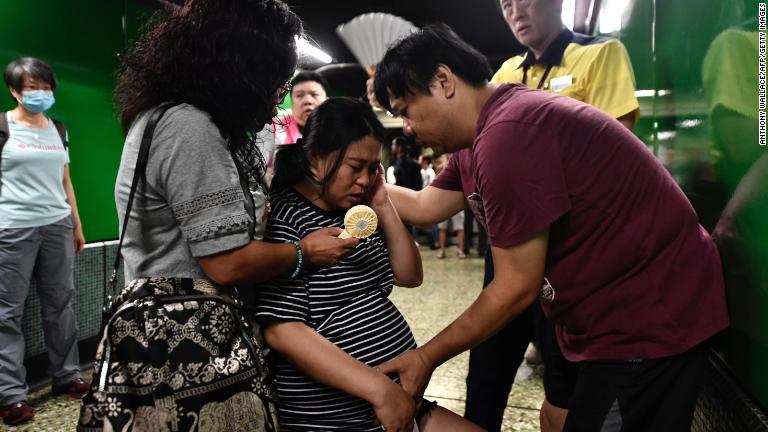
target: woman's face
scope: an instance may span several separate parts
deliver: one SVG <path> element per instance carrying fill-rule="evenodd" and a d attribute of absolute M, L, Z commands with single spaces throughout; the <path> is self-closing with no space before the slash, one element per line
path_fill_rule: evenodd
<path fill-rule="evenodd" d="M 380 155 L 382 146 L 381 142 L 370 135 L 350 144 L 343 159 L 339 164 L 338 168 L 333 176 L 326 185 L 321 198 L 328 209 L 346 209 L 365 202 L 370 187 L 374 184 L 381 161 Z M 328 172 L 333 169 L 334 164 L 338 155 L 338 150 L 323 158 L 311 158 L 310 163 L 312 169 L 320 179 L 325 178 Z"/>
<path fill-rule="evenodd" d="M 42 90 L 47 91 L 52 91 L 52 86 L 48 83 L 39 79 L 37 79 L 27 74 L 25 74 L 22 79 L 22 85 L 21 92 L 16 91 L 13 87 L 8 87 L 13 97 L 21 104 L 23 97 L 23 92 L 30 91 Z"/>

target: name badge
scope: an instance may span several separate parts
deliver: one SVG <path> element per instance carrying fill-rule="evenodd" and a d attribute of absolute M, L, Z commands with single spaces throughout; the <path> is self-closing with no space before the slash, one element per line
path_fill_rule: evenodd
<path fill-rule="evenodd" d="M 556 77 L 551 79 L 549 83 L 552 91 L 556 92 L 560 92 L 573 84 L 573 79 L 572 75 L 566 75 L 568 76 Z"/>

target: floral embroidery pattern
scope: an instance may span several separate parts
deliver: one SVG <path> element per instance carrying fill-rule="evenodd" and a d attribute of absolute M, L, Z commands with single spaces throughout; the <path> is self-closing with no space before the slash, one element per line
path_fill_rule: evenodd
<path fill-rule="evenodd" d="M 254 431 L 274 431 L 277 427 L 274 383 L 257 338 L 241 330 L 241 318 L 232 311 L 229 293 L 204 280 L 151 278 L 132 281 L 117 299 L 117 304 L 132 304 L 115 316 L 99 344 L 92 388 L 84 400 L 78 427 L 78 431 L 219 431 L 223 432 Z M 210 299 L 199 295 L 216 296 Z M 162 301 L 169 296 L 175 296 L 167 301 Z"/>
<path fill-rule="evenodd" d="M 173 206 L 173 212 L 177 218 L 182 219 L 190 216 L 204 210 L 243 200 L 243 189 L 237 185 L 229 188 L 206 194 L 178 204 Z"/>
<path fill-rule="evenodd" d="M 239 232 L 247 232 L 251 224 L 251 218 L 244 212 L 241 213 L 219 218 L 205 222 L 199 225 L 191 226 L 182 226 L 182 230 L 188 242 L 197 242 L 206 240 L 228 234 Z"/>

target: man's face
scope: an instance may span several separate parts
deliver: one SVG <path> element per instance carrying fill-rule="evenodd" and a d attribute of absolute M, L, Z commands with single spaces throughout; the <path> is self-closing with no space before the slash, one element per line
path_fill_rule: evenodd
<path fill-rule="evenodd" d="M 408 93 L 403 97 L 395 98 L 390 94 L 390 104 L 394 114 L 400 117 L 403 121 L 403 130 L 405 135 L 414 136 L 417 144 L 422 147 L 430 147 L 437 153 L 456 150 L 458 144 L 451 137 L 456 136 L 452 131 L 452 126 L 456 124 L 455 115 L 461 115 L 459 111 L 451 109 L 449 101 L 439 94 L 433 91 L 427 94 L 419 93 L 414 94 Z"/>
<path fill-rule="evenodd" d="M 562 0 L 500 0 L 500 4 L 504 18 L 520 43 L 529 48 L 545 49 L 543 45 L 551 34 L 560 30 L 561 26 L 561 17 Z"/>
<path fill-rule="evenodd" d="M 309 116 L 314 109 L 327 99 L 326 93 L 321 84 L 315 81 L 304 81 L 293 86 L 291 93 L 292 111 L 293 117 L 299 126 L 304 127 Z"/>

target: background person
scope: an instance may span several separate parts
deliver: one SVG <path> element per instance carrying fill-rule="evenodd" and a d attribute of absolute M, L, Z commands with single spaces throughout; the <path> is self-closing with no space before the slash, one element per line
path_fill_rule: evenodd
<path fill-rule="evenodd" d="M 50 66 L 39 59 L 26 57 L 10 62 L 5 69 L 4 80 L 16 105 L 15 109 L 0 114 L 8 127 L 8 136 L 3 138 L 0 169 L 0 415 L 6 424 L 15 425 L 30 420 L 34 415 L 32 406 L 26 401 L 28 392 L 24 365 L 25 343 L 21 328 L 22 316 L 31 278 L 35 279 L 40 301 L 44 333 L 54 394 L 66 393 L 75 398 L 83 397 L 89 386 L 82 380 L 77 343 L 77 326 L 72 305 L 74 291 L 73 274 L 74 256 L 82 251 L 85 243 L 74 190 L 69 173 L 69 156 L 66 146 L 67 135 L 62 126 L 44 114 L 55 103 L 56 77 Z"/>
<path fill-rule="evenodd" d="M 436 228 L 439 230 L 438 245 L 439 250 L 437 256 L 438 259 L 443 259 L 447 257 L 445 251 L 447 243 L 447 234 L 449 229 L 456 234 L 457 240 L 457 257 L 460 259 L 465 259 L 466 255 L 464 251 L 464 211 L 460 211 L 453 215 L 448 219 L 438 223 Z M 441 172 L 450 159 L 451 154 L 443 154 L 441 157 Z"/>
<path fill-rule="evenodd" d="M 421 168 L 422 182 L 422 189 L 426 188 L 435 178 L 436 174 L 432 164 L 433 156 L 424 154 L 419 156 L 419 164 Z M 438 248 L 437 244 L 438 236 L 438 230 L 436 225 L 430 225 L 429 227 L 423 228 L 417 228 L 417 232 L 423 232 L 427 237 L 430 250 L 434 250 Z"/>
<path fill-rule="evenodd" d="M 281 119 L 280 124 L 275 125 L 276 131 L 276 141 L 277 145 L 293 144 L 302 136 L 303 130 L 310 115 L 314 110 L 318 106 L 328 99 L 327 90 L 328 86 L 326 81 L 319 73 L 312 71 L 302 71 L 292 78 L 290 94 L 291 102 L 291 116 L 287 118 Z"/>
<path fill-rule="evenodd" d="M 313 71 L 301 71 L 292 78 L 290 84 L 291 114 L 287 116 L 276 119 L 258 135 L 260 149 L 267 163 L 267 178 L 270 182 L 274 171 L 274 156 L 280 146 L 294 144 L 302 136 L 302 132 L 309 116 L 314 109 L 328 98 L 327 92 L 328 86 L 326 81 L 320 74 Z"/>

